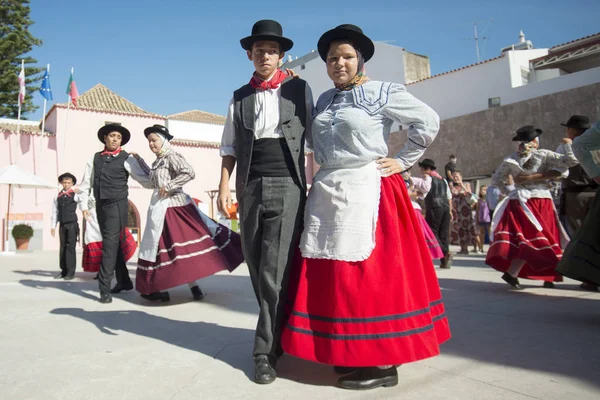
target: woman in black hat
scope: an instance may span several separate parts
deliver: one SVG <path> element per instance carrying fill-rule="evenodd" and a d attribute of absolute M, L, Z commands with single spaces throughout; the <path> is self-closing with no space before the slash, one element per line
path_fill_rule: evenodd
<path fill-rule="evenodd" d="M 542 280 L 545 287 L 553 287 L 553 282 L 562 281 L 562 277 L 554 271 L 562 255 L 562 250 L 568 242 L 568 238 L 557 217 L 547 180 L 539 180 L 546 172 L 556 168 L 564 167 L 568 168 L 578 163 L 571 148 L 571 140 L 567 138 L 563 139 L 566 154 L 562 155 L 545 149 L 538 149 L 539 143 L 538 137 L 543 131 L 532 126 L 524 126 L 516 131 L 516 136 L 511 140 L 519 142 L 518 151 L 504 160 L 492 176 L 492 185 L 496 186 L 507 196 L 496 207 L 492 222 L 493 239 L 486 257 L 486 263 L 503 274 L 502 279 L 515 289 L 522 289 L 518 278 Z M 515 178 L 515 188 L 511 191 L 507 190 L 506 183 L 510 174 Z"/>
<path fill-rule="evenodd" d="M 126 226 L 128 213 L 128 177 L 132 177 L 144 187 L 151 188 L 147 175 L 149 168 L 143 161 L 128 153 L 121 147 L 129 141 L 131 136 L 129 130 L 118 124 L 109 124 L 100 128 L 97 134 L 98 138 L 104 145 L 104 150 L 95 154 L 86 166 L 80 190 L 82 198 L 80 207 L 86 219 L 90 218 L 88 198 L 92 193 L 96 201 L 96 210 L 102 236 L 102 262 L 98 278 L 100 293 L 100 303 L 112 303 L 112 294 L 133 289 L 133 284 L 130 279 L 120 242 L 122 237 L 121 233 Z M 117 285 L 111 289 L 111 282 L 116 270 Z"/>
<path fill-rule="evenodd" d="M 187 283 L 195 300 L 200 300 L 205 296 L 195 281 L 223 270 L 233 271 L 243 260 L 239 235 L 226 227 L 211 220 L 200 211 L 190 197 L 181 188 L 196 177 L 192 167 L 182 156 L 171 148 L 170 141 L 173 137 L 167 128 L 161 125 L 154 125 L 144 130 L 150 149 L 156 156 L 149 173 L 149 180 L 154 191 L 148 213 L 146 227 L 141 241 L 136 278 L 136 288 L 143 298 L 153 301 L 169 301 L 169 293 L 161 291 Z"/>
<path fill-rule="evenodd" d="M 433 110 L 409 94 L 402 85 L 387 82 L 369 81 L 363 66 L 374 56 L 374 43 L 355 25 L 342 25 L 323 34 L 318 43 L 318 50 L 335 88 L 324 92 L 317 102 L 312 130 L 315 161 L 321 166 L 314 179 L 308 198 L 300 247 L 303 258 L 295 274 L 293 308 L 282 338 L 283 350 L 297 357 L 336 366 L 336 371 L 346 374 L 337 381 L 341 387 L 349 389 L 370 389 L 398 384 L 396 365 L 439 355 L 439 344 L 449 339 L 450 333 L 439 286 L 429 251 L 400 173 L 415 164 L 436 136 L 439 128 L 439 118 Z M 408 128 L 408 142 L 394 158 L 388 158 L 387 140 L 394 121 Z"/>

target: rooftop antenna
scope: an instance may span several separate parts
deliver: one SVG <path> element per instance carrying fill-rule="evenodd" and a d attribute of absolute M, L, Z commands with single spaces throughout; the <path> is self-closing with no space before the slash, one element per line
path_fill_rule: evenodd
<path fill-rule="evenodd" d="M 480 61 L 479 39 L 480 39 L 477 28 L 478 22 L 485 22 L 483 21 L 473 22 L 474 28 L 474 38 L 475 42 L 477 59 L 477 63 L 481 62 Z M 495 19 L 491 18 L 490 19 L 486 25 L 481 33 L 482 36 L 493 21 Z M 485 42 L 489 38 L 485 37 L 481 37 L 484 41 L 484 50 L 485 48 Z"/>

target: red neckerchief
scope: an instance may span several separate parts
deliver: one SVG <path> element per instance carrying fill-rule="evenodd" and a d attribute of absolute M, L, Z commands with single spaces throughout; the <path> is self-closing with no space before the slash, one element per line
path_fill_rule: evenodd
<path fill-rule="evenodd" d="M 65 196 L 72 197 L 72 196 L 74 193 L 73 189 L 69 189 L 68 191 L 61 190 L 63 191 L 59 192 L 58 197 L 59 198 L 63 196 Z"/>
<path fill-rule="evenodd" d="M 101 155 L 118 156 L 121 151 L 122 151 L 121 147 L 119 147 L 115 150 L 113 151 L 109 151 L 105 146 L 105 150 L 100 153 Z"/>
<path fill-rule="evenodd" d="M 278 69 L 277 71 L 270 80 L 266 81 L 257 76 L 255 72 L 249 84 L 255 89 L 260 90 L 277 89 L 281 83 L 288 75 L 280 70 Z"/>

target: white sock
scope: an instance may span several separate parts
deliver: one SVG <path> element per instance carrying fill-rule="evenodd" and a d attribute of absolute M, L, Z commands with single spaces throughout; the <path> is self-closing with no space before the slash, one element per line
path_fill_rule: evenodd
<path fill-rule="evenodd" d="M 515 260 L 512 260 L 511 264 L 507 272 L 511 277 L 516 278 L 517 278 L 519 273 L 525 264 L 525 260 L 517 259 L 513 259 Z"/>

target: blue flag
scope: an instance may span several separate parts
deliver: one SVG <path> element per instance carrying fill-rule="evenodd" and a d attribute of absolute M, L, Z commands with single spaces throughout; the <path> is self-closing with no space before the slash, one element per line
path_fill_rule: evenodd
<path fill-rule="evenodd" d="M 48 69 L 46 69 L 44 75 L 40 90 L 41 95 L 47 100 L 53 100 Z"/>

